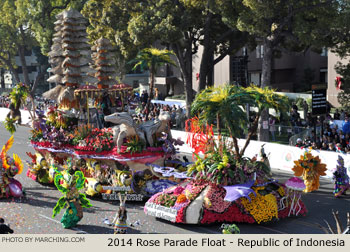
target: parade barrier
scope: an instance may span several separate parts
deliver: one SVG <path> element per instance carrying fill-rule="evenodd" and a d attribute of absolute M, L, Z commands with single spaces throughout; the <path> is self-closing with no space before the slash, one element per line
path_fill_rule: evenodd
<path fill-rule="evenodd" d="M 291 172 L 294 165 L 294 161 L 299 159 L 300 155 L 304 154 L 305 150 L 301 148 L 297 147 L 273 143 L 264 142 L 258 141 L 251 141 L 245 152 L 245 156 L 252 158 L 257 154 L 257 150 L 260 150 L 261 146 L 264 145 L 265 152 L 268 155 L 271 168 L 282 170 L 286 171 Z M 332 169 L 337 166 L 338 155 L 342 156 L 344 160 L 345 165 L 349 172 L 350 162 L 350 155 L 335 152 L 319 150 L 312 150 L 311 152 L 312 154 L 320 157 L 321 162 L 327 165 L 328 169 L 325 177 L 331 179 L 333 175 Z M 186 132 L 182 131 L 172 130 L 172 136 L 175 138 L 179 138 L 184 141 L 186 138 Z M 192 153 L 192 149 L 187 146 L 188 145 L 184 145 L 179 147 L 179 151 L 187 153 Z M 238 143 L 240 148 L 244 145 L 246 139 L 239 139 Z"/>

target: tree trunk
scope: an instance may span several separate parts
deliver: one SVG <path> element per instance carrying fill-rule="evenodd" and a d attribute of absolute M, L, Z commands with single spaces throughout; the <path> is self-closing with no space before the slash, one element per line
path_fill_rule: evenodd
<path fill-rule="evenodd" d="M 273 55 L 273 46 L 272 41 L 267 38 L 265 38 L 263 44 L 263 48 L 264 52 L 262 66 L 262 79 L 261 86 L 262 88 L 267 87 L 271 87 L 271 74 Z M 260 141 L 264 141 L 268 142 L 269 140 L 269 129 L 264 129 L 263 126 L 264 123 L 268 125 L 268 110 L 262 110 L 259 125 L 259 129 L 258 140 Z"/>
<path fill-rule="evenodd" d="M 211 22 L 213 14 L 210 11 L 207 15 L 204 30 L 203 47 L 203 51 L 200 66 L 199 78 L 199 82 L 198 91 L 200 91 L 206 88 L 207 82 L 208 70 L 208 66 L 211 54 L 210 41 L 210 30 Z"/>
<path fill-rule="evenodd" d="M 260 119 L 260 114 L 257 114 L 256 118 L 255 118 L 251 128 L 248 134 L 244 147 L 241 149 L 240 153 L 240 157 L 243 157 L 245 151 L 250 142 L 252 136 L 253 136 L 256 131 L 258 127 L 259 117 Z"/>
<path fill-rule="evenodd" d="M 4 89 L 5 89 L 5 72 L 4 68 L 1 68 L 0 70 L 1 84 L 1 88 Z"/>
<path fill-rule="evenodd" d="M 150 112 L 149 109 L 150 111 L 150 105 L 151 101 L 153 98 L 154 82 L 156 72 L 154 68 L 154 66 L 151 66 L 149 70 L 150 70 L 150 77 L 151 79 L 149 87 L 149 94 L 146 106 L 146 117 L 147 119 Z"/>
<path fill-rule="evenodd" d="M 29 86 L 30 86 L 30 81 L 27 66 L 25 56 L 25 50 L 26 38 L 25 33 L 23 29 L 23 28 L 22 24 L 19 28 L 20 30 L 20 34 L 22 39 L 22 43 L 18 46 L 18 51 L 22 68 L 22 71 L 24 79 L 24 83 Z"/>
<path fill-rule="evenodd" d="M 185 89 L 186 111 L 186 117 L 190 119 L 191 113 L 191 106 L 193 99 L 192 78 L 192 42 L 190 39 L 186 39 L 188 40 L 185 40 L 185 46 L 184 48 L 182 47 L 181 42 L 175 42 L 175 43 L 171 45 L 177 57 L 177 58 L 183 78 Z"/>
<path fill-rule="evenodd" d="M 22 71 L 24 79 L 24 84 L 30 86 L 30 81 L 27 66 L 25 56 L 25 47 L 22 45 L 18 47 L 18 51 L 22 68 Z"/>
<path fill-rule="evenodd" d="M 214 66 L 214 54 L 211 50 L 211 53 L 210 58 L 208 63 L 209 67 L 207 73 L 207 86 L 209 87 L 214 86 L 214 72 L 213 74 Z"/>

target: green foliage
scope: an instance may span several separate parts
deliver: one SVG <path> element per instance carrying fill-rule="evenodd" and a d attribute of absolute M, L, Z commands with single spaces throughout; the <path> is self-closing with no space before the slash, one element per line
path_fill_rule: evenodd
<path fill-rule="evenodd" d="M 222 224 L 221 229 L 222 229 L 222 233 L 225 234 L 240 234 L 240 230 L 236 224 Z"/>
<path fill-rule="evenodd" d="M 159 67 L 165 64 L 170 64 L 176 67 L 176 63 L 170 58 L 170 56 L 175 54 L 173 52 L 165 49 L 161 50 L 156 48 L 146 48 L 140 51 L 137 55 L 135 59 L 130 62 L 131 63 L 135 63 L 133 69 L 135 69 L 139 66 L 146 66 L 151 70 L 153 75 L 154 75 Z"/>
<path fill-rule="evenodd" d="M 151 82 L 150 85 L 150 100 L 153 99 L 153 92 L 155 75 L 159 67 L 165 64 L 170 64 L 174 66 L 176 66 L 175 62 L 169 57 L 175 54 L 171 51 L 164 49 L 161 50 L 156 48 L 150 47 L 152 48 L 146 48 L 140 51 L 137 55 L 135 59 L 130 62 L 135 64 L 133 69 L 135 69 L 139 66 L 147 66 L 150 71 Z M 149 102 L 148 101 L 147 106 L 149 106 Z"/>
<path fill-rule="evenodd" d="M 59 173 L 55 175 L 54 179 L 54 183 L 58 190 L 63 193 L 66 194 L 68 191 L 68 189 L 62 186 L 60 182 L 60 181 L 65 178 L 63 177 L 62 173 Z"/>
<path fill-rule="evenodd" d="M 195 164 L 189 166 L 188 168 L 187 175 L 194 177 L 197 179 L 201 179 L 213 182 L 214 183 L 220 184 L 224 183 L 226 185 L 242 184 L 252 180 L 256 172 L 259 172 L 259 176 L 267 177 L 270 171 L 269 169 L 260 162 L 246 158 L 238 159 L 230 152 L 225 147 L 221 153 L 217 150 L 210 152 L 206 153 L 206 155 L 203 159 L 196 155 L 197 159 Z"/>
<path fill-rule="evenodd" d="M 11 135 L 15 133 L 13 132 L 16 132 L 16 129 L 15 124 L 18 119 L 19 119 L 18 117 L 14 118 L 12 118 L 6 117 L 5 120 L 4 125 L 6 130 L 10 132 Z"/>
<path fill-rule="evenodd" d="M 224 127 L 221 127 L 229 130 L 231 137 L 236 137 L 240 136 L 241 129 L 247 129 L 247 123 L 248 123 L 245 110 L 247 104 L 258 108 L 260 114 L 262 110 L 271 108 L 283 114 L 285 114 L 289 110 L 288 97 L 277 94 L 272 89 L 266 88 L 263 89 L 255 86 L 251 86 L 246 88 L 228 84 L 220 86 L 207 88 L 197 95 L 191 107 L 192 114 L 195 115 L 199 114 L 199 118 L 201 122 L 210 124 L 217 119 L 218 114 L 223 123 Z"/>
<path fill-rule="evenodd" d="M 80 171 L 76 171 L 74 174 L 76 178 L 76 183 L 75 187 L 79 190 L 84 188 L 85 181 L 85 177 L 83 173 Z"/>
<path fill-rule="evenodd" d="M 65 206 L 67 204 L 67 200 L 66 199 L 63 195 L 58 201 L 56 205 L 53 210 L 53 213 L 52 218 L 55 218 Z"/>
<path fill-rule="evenodd" d="M 329 42 L 330 36 L 324 32 L 325 27 L 329 27 L 337 13 L 338 4 L 337 1 L 314 0 L 316 1 L 298 0 L 283 1 L 277 0 L 264 1 L 258 0 L 244 0 L 242 2 L 245 8 L 239 13 L 238 27 L 242 30 L 247 31 L 257 37 L 266 38 L 269 36 L 276 46 L 280 45 L 298 51 L 306 47 L 304 46 L 311 45 L 316 48 L 320 48 Z"/>
<path fill-rule="evenodd" d="M 131 153 L 129 154 L 140 153 L 144 149 L 145 145 L 145 143 L 136 136 L 132 137 L 131 136 L 125 144 L 127 147 L 126 152 Z"/>
<path fill-rule="evenodd" d="M 74 132 L 73 145 L 78 145 L 80 141 L 84 139 L 89 136 L 92 132 L 92 126 L 89 124 L 83 124 L 85 125 L 80 125 L 76 128 L 75 128 Z"/>
<path fill-rule="evenodd" d="M 85 194 L 80 193 L 79 196 L 79 200 L 81 204 L 82 207 L 85 208 L 90 208 L 92 206 L 89 200 L 87 199 Z"/>
<path fill-rule="evenodd" d="M 80 11 L 83 7 L 86 1 L 76 0 L 16 0 L 16 12 L 19 19 L 17 23 L 22 22 L 30 25 L 28 30 L 34 35 L 33 40 L 40 45 L 42 53 L 46 56 L 49 51 L 52 44 L 52 39 L 54 32 L 54 23 L 56 20 L 56 15 L 62 11 L 67 8 L 72 7 Z"/>
<path fill-rule="evenodd" d="M 24 103 L 24 102 L 27 97 L 29 92 L 29 87 L 22 83 L 18 83 L 15 88 L 13 88 L 9 96 L 11 100 L 11 103 L 13 103 L 15 107 L 22 102 Z"/>

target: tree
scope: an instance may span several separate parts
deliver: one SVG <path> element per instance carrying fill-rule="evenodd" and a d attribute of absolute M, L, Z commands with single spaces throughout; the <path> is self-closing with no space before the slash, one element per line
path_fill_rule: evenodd
<path fill-rule="evenodd" d="M 201 1 L 192 0 L 188 1 L 183 1 L 185 6 L 193 8 L 202 13 L 199 17 L 200 22 L 198 28 L 198 32 L 200 36 L 198 42 L 203 47 L 202 52 L 199 73 L 199 86 L 198 91 L 202 90 L 207 86 L 212 86 L 213 82 L 212 73 L 215 65 L 218 63 L 228 55 L 232 55 L 248 43 L 250 38 L 248 33 L 238 30 L 237 25 L 238 16 L 239 12 L 242 8 L 242 4 L 231 1 L 223 1 L 211 0 Z"/>
<path fill-rule="evenodd" d="M 69 0 L 9 0 L 2 0 L 0 3 L 0 13 L 1 17 L 0 24 L 0 62 L 4 65 L 13 73 L 15 79 L 19 84 L 20 80 L 14 58 L 17 53 L 20 60 L 25 85 L 30 86 L 29 74 L 25 55 L 25 51 L 32 51 L 33 47 L 41 45 L 43 54 L 46 54 L 51 45 L 51 41 L 54 28 L 55 15 L 62 10 L 69 6 L 81 7 L 87 1 Z M 39 65 L 39 73 L 30 89 L 29 96 L 32 100 L 33 110 L 31 116 L 35 117 L 34 99 L 33 99 L 36 88 L 41 80 L 42 81 L 49 66 L 45 60 Z"/>
<path fill-rule="evenodd" d="M 38 74 L 31 88 L 30 93 L 32 97 L 40 81 L 42 81 L 49 66 L 48 61 L 42 59 L 42 55 L 46 56 L 49 51 L 52 44 L 52 38 L 55 31 L 54 28 L 54 23 L 56 20 L 55 16 L 60 12 L 69 7 L 74 8 L 80 11 L 85 4 L 86 0 L 81 1 L 77 0 L 11 0 L 16 3 L 13 8 L 13 13 L 16 13 L 17 22 L 16 26 L 18 26 L 21 33 L 25 32 L 30 39 L 29 41 L 22 35 L 19 37 L 23 40 L 21 48 L 27 47 L 25 48 L 32 50 L 33 46 L 39 45 L 41 48 L 41 55 L 38 54 L 41 62 Z M 20 50 L 19 52 L 24 78 L 24 82 L 29 85 L 29 79 L 25 58 Z M 32 41 L 32 44 L 27 42 Z"/>
<path fill-rule="evenodd" d="M 83 14 L 88 17 L 92 28 L 88 30 L 91 36 L 97 38 L 105 36 L 108 38 L 114 38 L 121 54 L 125 58 L 129 57 L 140 49 L 152 46 L 156 41 L 161 43 L 165 48 L 171 48 L 175 53 L 182 75 L 185 88 L 186 100 L 186 111 L 188 118 L 190 115 L 190 105 L 193 99 L 192 80 L 192 55 L 197 52 L 198 47 L 197 43 L 199 39 L 197 26 L 201 16 L 201 12 L 191 8 L 186 8 L 182 1 L 162 1 L 150 0 L 146 1 L 132 0 L 114 0 L 102 2 L 95 0 L 90 0 L 84 8 Z"/>
<path fill-rule="evenodd" d="M 334 46 L 332 49 L 340 58 L 346 60 L 350 55 L 350 5 L 349 1 L 340 1 L 341 3 L 338 9 L 338 15 L 334 18 L 334 22 L 332 24 L 332 31 L 333 35 L 332 37 Z M 342 107 L 347 110 L 350 108 L 350 63 L 337 62 L 335 66 L 336 73 L 340 75 L 341 79 L 341 83 L 340 87 L 341 91 L 338 95 L 338 100 Z M 338 82 L 334 84 L 338 86 Z"/>
<path fill-rule="evenodd" d="M 286 96 L 278 94 L 268 87 L 262 88 L 255 86 L 250 86 L 246 88 L 227 84 L 215 88 L 211 87 L 204 90 L 197 95 L 192 105 L 192 114 L 197 116 L 201 119 L 202 123 L 211 124 L 216 120 L 219 134 L 219 140 L 221 137 L 221 129 L 224 128 L 228 130 L 230 136 L 233 140 L 234 150 L 235 154 L 238 159 L 242 158 L 247 147 L 253 135 L 257 133 L 258 124 L 262 111 L 272 108 L 277 112 L 284 114 L 289 110 L 289 104 L 288 99 Z M 247 120 L 245 106 L 247 103 L 259 109 L 250 129 L 249 130 L 247 139 L 242 149 L 240 151 L 238 144 L 238 138 L 241 134 L 242 129 L 246 130 Z"/>
<path fill-rule="evenodd" d="M 239 13 L 238 27 L 240 30 L 249 32 L 252 35 L 262 44 L 264 51 L 262 62 L 262 87 L 271 87 L 271 73 L 272 61 L 275 53 L 279 50 L 284 50 L 301 51 L 306 48 L 312 47 L 319 47 L 327 45 L 330 41 L 331 33 L 326 27 L 329 27 L 331 21 L 337 13 L 338 1 L 334 0 L 318 0 L 312 1 L 292 0 L 288 1 L 272 0 L 260 1 L 262 0 L 244 0 L 242 2 L 245 8 Z M 268 141 L 268 129 L 264 129 L 260 126 L 259 140 L 264 141 Z M 262 121 L 267 121 L 268 113 L 266 110 L 261 117 Z"/>
<path fill-rule="evenodd" d="M 149 108 L 150 102 L 153 98 L 153 93 L 155 77 L 157 71 L 159 67 L 165 64 L 170 64 L 174 66 L 176 66 L 175 62 L 170 58 L 170 56 L 175 54 L 173 52 L 165 49 L 161 50 L 160 50 L 156 48 L 145 48 L 137 54 L 136 58 L 132 61 L 136 63 L 134 66 L 134 70 L 135 69 L 139 66 L 147 66 L 150 72 L 150 76 L 151 80 L 150 85 L 150 92 L 147 103 L 147 113 L 149 113 Z"/>
<path fill-rule="evenodd" d="M 188 118 L 190 115 L 190 105 L 193 99 L 192 74 L 192 56 L 198 52 L 198 46 L 203 44 L 203 51 L 200 70 L 200 88 L 203 89 L 207 84 L 212 85 L 210 76 L 214 65 L 224 58 L 225 56 L 233 53 L 245 43 L 247 33 L 241 32 L 233 25 L 229 27 L 225 22 L 220 12 L 226 8 L 218 9 L 215 8 L 217 0 L 198 1 L 194 0 L 178 0 L 174 1 L 166 0 L 163 1 L 153 0 L 142 1 L 138 0 L 118 0 L 101 2 L 96 0 L 90 0 L 84 8 L 83 12 L 90 20 L 91 28 L 89 31 L 91 37 L 96 38 L 103 36 L 114 39 L 121 53 L 125 57 L 129 57 L 140 49 L 149 47 L 153 45 L 157 42 L 166 48 L 173 50 L 176 56 L 178 65 L 181 71 L 185 88 L 186 100 L 186 111 Z M 235 12 L 230 16 L 232 24 Z M 217 57 L 214 60 L 214 53 Z"/>

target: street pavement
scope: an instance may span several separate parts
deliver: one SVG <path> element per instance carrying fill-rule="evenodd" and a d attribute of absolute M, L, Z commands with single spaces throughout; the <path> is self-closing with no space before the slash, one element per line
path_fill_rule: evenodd
<path fill-rule="evenodd" d="M 26 192 L 26 197 L 21 199 L 0 199 L 0 214 L 17 234 L 72 234 L 79 233 L 112 234 L 114 229 L 103 222 L 106 218 L 112 221 L 120 203 L 113 201 L 105 201 L 101 199 L 91 199 L 92 208 L 84 209 L 84 216 L 75 229 L 65 229 L 61 226 L 60 219 L 63 214 L 64 210 L 55 218 L 51 218 L 53 208 L 62 194 L 52 186 L 44 186 L 26 177 L 27 165 L 24 163 L 24 172 L 16 177 L 22 184 Z M 308 210 L 306 217 L 296 217 L 283 219 L 276 222 L 262 225 L 236 223 L 243 234 L 321 234 L 325 232 L 319 226 L 326 227 L 325 220 L 335 227 L 335 222 L 332 215 L 332 209 L 339 211 L 339 216 L 342 224 L 346 226 L 346 212 L 350 212 L 350 194 L 341 198 L 335 198 L 332 193 L 333 184 L 331 180 L 321 179 L 320 188 L 317 192 L 303 194 L 302 198 Z M 164 220 L 145 215 L 143 211 L 143 202 L 127 202 L 128 218 L 128 223 L 133 225 L 127 231 L 133 234 L 144 233 L 153 234 L 157 233 L 170 234 L 188 234 L 192 233 L 215 234 L 221 233 L 220 224 L 208 225 L 196 225 L 174 224 Z M 35 153 L 28 140 L 30 128 L 19 126 L 14 136 L 14 144 L 8 154 L 17 153 L 21 158 L 23 162 L 30 159 L 25 152 Z M 292 176 L 292 172 L 289 172 L 273 169 L 274 178 L 283 182 Z M 9 139 L 10 135 L 1 123 L 0 128 L 0 148 Z"/>

